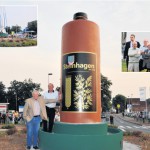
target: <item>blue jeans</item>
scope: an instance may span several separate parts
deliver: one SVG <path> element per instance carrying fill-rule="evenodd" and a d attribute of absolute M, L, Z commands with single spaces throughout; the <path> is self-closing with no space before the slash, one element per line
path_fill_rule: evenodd
<path fill-rule="evenodd" d="M 35 146 L 38 146 L 38 133 L 40 125 L 41 117 L 40 119 L 40 115 L 39 117 L 33 117 L 31 121 L 27 122 L 26 126 L 27 124 L 27 146 L 33 146 L 31 145 Z"/>

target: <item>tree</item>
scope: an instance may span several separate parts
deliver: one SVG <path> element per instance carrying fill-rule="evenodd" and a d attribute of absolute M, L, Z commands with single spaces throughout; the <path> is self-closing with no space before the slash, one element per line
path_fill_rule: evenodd
<path fill-rule="evenodd" d="M 8 34 L 11 34 L 11 28 L 8 26 L 6 26 L 5 29 Z"/>
<path fill-rule="evenodd" d="M 101 95 L 102 101 L 101 102 L 102 112 L 104 112 L 110 109 L 111 107 L 111 91 L 109 89 L 112 84 L 113 83 L 109 80 L 108 79 L 108 78 L 102 75 L 101 76 Z"/>
<path fill-rule="evenodd" d="M 28 22 L 28 23 L 27 27 L 29 31 L 34 31 L 36 32 L 32 34 L 37 34 L 37 20 L 34 21 Z"/>
<path fill-rule="evenodd" d="M 6 103 L 7 102 L 6 97 L 5 86 L 1 81 L 0 84 L 0 103 Z"/>
<path fill-rule="evenodd" d="M 113 99 L 113 105 L 116 110 L 117 113 L 118 111 L 117 105 L 120 104 L 120 106 L 119 110 L 122 112 L 124 112 L 124 111 L 126 107 L 126 102 L 127 98 L 123 95 L 120 94 L 116 95 Z"/>
<path fill-rule="evenodd" d="M 13 30 L 16 34 L 17 33 L 21 31 L 21 26 L 15 25 L 17 26 L 12 26 L 11 29 L 11 33 Z"/>
<path fill-rule="evenodd" d="M 10 104 L 9 105 L 9 109 L 17 110 L 16 109 L 16 101 L 17 103 L 17 109 L 18 111 L 18 107 L 19 105 L 23 105 L 25 104 L 25 100 L 28 98 L 32 97 L 32 91 L 35 89 L 41 91 L 42 89 L 41 90 L 40 85 L 39 83 L 35 83 L 31 80 L 33 79 L 29 79 L 27 80 L 22 81 L 24 82 L 17 81 L 15 80 L 10 82 L 11 86 L 8 89 L 7 96 Z"/>

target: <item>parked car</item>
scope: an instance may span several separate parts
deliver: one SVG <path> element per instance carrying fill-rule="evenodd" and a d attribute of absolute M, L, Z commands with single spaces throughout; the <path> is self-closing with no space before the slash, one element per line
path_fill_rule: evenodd
<path fill-rule="evenodd" d="M 106 113 L 103 112 L 101 115 L 101 118 L 106 118 Z"/>

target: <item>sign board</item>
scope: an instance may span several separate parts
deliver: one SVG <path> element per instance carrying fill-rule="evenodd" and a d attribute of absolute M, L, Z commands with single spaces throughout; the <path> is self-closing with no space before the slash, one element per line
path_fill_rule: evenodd
<path fill-rule="evenodd" d="M 139 90 L 140 97 L 140 101 L 145 101 L 146 99 L 146 87 L 140 87 Z"/>
<path fill-rule="evenodd" d="M 24 106 L 19 106 L 19 112 L 23 112 Z"/>
<path fill-rule="evenodd" d="M 120 104 L 117 104 L 117 108 L 119 109 L 120 108 Z"/>

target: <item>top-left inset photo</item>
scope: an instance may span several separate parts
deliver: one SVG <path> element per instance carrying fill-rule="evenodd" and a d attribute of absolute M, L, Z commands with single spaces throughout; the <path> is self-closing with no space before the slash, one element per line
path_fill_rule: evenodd
<path fill-rule="evenodd" d="M 22 47 L 37 46 L 37 36 L 38 38 L 37 29 L 37 6 L 35 5 L 25 5 L 27 6 L 19 5 L 14 5 L 12 6 L 8 5 L 4 6 L 0 5 L 0 47 Z"/>

